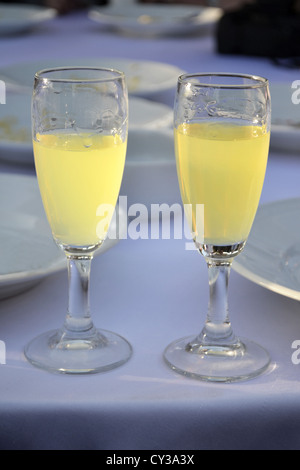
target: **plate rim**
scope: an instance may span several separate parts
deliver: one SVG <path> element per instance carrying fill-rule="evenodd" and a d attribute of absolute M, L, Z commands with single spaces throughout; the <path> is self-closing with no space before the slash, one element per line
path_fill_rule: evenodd
<path fill-rule="evenodd" d="M 34 74 L 32 76 L 32 85 L 19 83 L 18 78 L 12 76 L 11 71 L 16 71 L 20 67 L 25 66 L 27 67 L 32 66 L 36 71 L 44 68 L 48 62 L 50 67 L 59 66 L 79 66 L 80 64 L 87 65 L 90 60 L 92 66 L 99 61 L 99 66 L 104 66 L 104 62 L 107 61 L 109 68 L 112 61 L 116 63 L 115 69 L 121 66 L 125 63 L 127 67 L 134 66 L 147 66 L 150 68 L 156 67 L 161 67 L 165 70 L 168 70 L 170 74 L 159 87 L 155 84 L 151 84 L 135 90 L 128 86 L 128 94 L 131 96 L 142 97 L 146 97 L 161 93 L 176 88 L 177 80 L 180 75 L 185 73 L 185 70 L 171 63 L 145 59 L 136 59 L 124 57 L 94 57 L 56 58 L 49 58 L 48 60 L 24 61 L 7 65 L 0 67 L 0 79 L 4 80 L 6 84 L 7 90 L 32 90 Z"/>
<path fill-rule="evenodd" d="M 255 273 L 240 262 L 239 260 L 242 259 L 239 254 L 233 261 L 232 268 L 235 272 L 254 283 L 263 287 L 271 291 L 289 298 L 296 300 L 300 300 L 300 285 L 299 287 L 299 291 L 282 285 L 276 282 L 268 280 L 267 278 Z M 259 206 L 257 213 L 257 215 L 262 211 L 267 210 L 271 206 L 276 206 L 280 204 L 284 205 L 293 203 L 298 202 L 300 203 L 300 197 L 293 197 L 291 198 L 281 199 L 264 203 Z M 251 231 L 250 234 L 251 237 Z M 247 248 L 247 242 L 246 245 Z"/>

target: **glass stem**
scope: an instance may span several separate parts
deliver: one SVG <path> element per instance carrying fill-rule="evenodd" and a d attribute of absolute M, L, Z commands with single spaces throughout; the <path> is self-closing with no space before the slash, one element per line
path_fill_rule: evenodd
<path fill-rule="evenodd" d="M 228 299 L 228 285 L 232 261 L 231 259 L 223 262 L 207 260 L 209 281 L 210 296 L 206 323 L 200 335 L 197 339 L 197 343 L 202 345 L 213 345 L 222 347 L 231 346 L 239 343 L 239 341 L 234 334 L 231 325 L 229 318 Z"/>
<path fill-rule="evenodd" d="M 65 322 L 64 328 L 68 335 L 79 338 L 83 336 L 89 336 L 94 333 L 94 326 L 91 318 L 89 300 L 89 295 L 90 275 L 92 255 L 78 256 L 67 254 L 69 287 L 69 301 L 68 310 Z"/>

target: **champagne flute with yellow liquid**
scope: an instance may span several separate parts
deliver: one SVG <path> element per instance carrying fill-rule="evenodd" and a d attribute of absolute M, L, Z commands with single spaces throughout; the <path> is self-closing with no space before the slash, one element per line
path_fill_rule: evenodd
<path fill-rule="evenodd" d="M 49 371 L 70 374 L 83 374 L 107 371 L 124 363 L 130 358 L 132 351 L 131 345 L 116 333 L 96 329 L 92 321 L 89 304 L 89 279 L 92 258 L 105 239 L 117 203 L 125 162 L 128 128 L 128 96 L 123 73 L 110 69 L 75 67 L 44 70 L 35 74 L 32 109 L 33 145 L 36 171 L 43 204 L 55 241 L 64 250 L 68 262 L 69 284 L 69 303 L 64 325 L 60 329 L 44 333 L 29 343 L 25 349 L 25 355 L 32 364 Z"/>
<path fill-rule="evenodd" d="M 234 259 L 244 248 L 256 213 L 263 185 L 267 163 L 270 135 L 270 98 L 268 81 L 262 77 L 234 74 L 187 74 L 179 77 L 174 109 L 175 149 L 179 183 L 186 214 L 196 247 L 206 260 L 208 268 L 210 297 L 206 322 L 200 334 L 177 340 L 167 347 L 164 356 L 167 363 L 172 369 L 184 375 L 208 381 L 229 382 L 248 379 L 257 376 L 266 370 L 270 363 L 269 353 L 257 343 L 236 336 L 230 323 L 228 305 L 228 283 L 231 266 Z"/>

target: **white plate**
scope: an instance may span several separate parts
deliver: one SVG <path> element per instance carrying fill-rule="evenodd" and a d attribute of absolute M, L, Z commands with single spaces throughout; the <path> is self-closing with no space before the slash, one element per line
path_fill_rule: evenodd
<path fill-rule="evenodd" d="M 258 211 L 248 240 L 244 251 L 234 260 L 233 269 L 240 274 L 250 280 L 270 290 L 294 299 L 300 300 L 300 199 L 296 198 L 266 204 L 261 206 Z"/>
<path fill-rule="evenodd" d="M 170 107 L 164 104 L 136 97 L 129 97 L 129 129 L 158 129 L 164 127 L 171 127 L 173 124 L 173 109 Z"/>
<path fill-rule="evenodd" d="M 55 17 L 57 13 L 55 9 L 34 5 L 18 4 L 8 5 L 10 4 L 0 4 L 0 35 L 20 33 L 31 29 L 31 28 Z"/>
<path fill-rule="evenodd" d="M 271 148 L 282 151 L 300 152 L 300 104 L 293 104 L 292 97 L 296 90 L 291 87 L 292 83 L 280 84 L 274 84 L 270 86 L 272 106 L 272 117 L 271 140 Z M 298 99 L 300 98 L 300 94 L 298 92 Z"/>
<path fill-rule="evenodd" d="M 152 130 L 136 129 L 129 133 L 126 161 L 123 179 L 120 194 L 127 196 L 128 207 L 134 204 L 143 204 L 147 209 L 147 211 L 151 210 L 151 204 L 165 204 L 181 203 L 174 150 L 174 144 L 173 129 L 168 129 Z"/>
<path fill-rule="evenodd" d="M 33 165 L 33 155 L 31 137 L 31 93 L 7 93 L 5 105 L 0 105 L 0 159 L 13 163 Z M 173 119 L 173 110 L 169 107 L 163 104 L 153 102 L 145 99 L 134 97 L 129 97 L 129 129 L 146 128 L 153 129 L 167 126 L 171 126 Z"/>
<path fill-rule="evenodd" d="M 106 7 L 94 7 L 89 12 L 89 18 L 98 23 L 129 34 L 155 35 L 182 34 L 200 32 L 207 32 L 212 30 L 212 26 L 220 19 L 222 13 L 221 9 L 215 8 L 168 5 L 142 5 L 140 4 L 124 5 L 119 4 Z"/>
<path fill-rule="evenodd" d="M 34 78 L 36 72 L 46 68 L 69 66 L 81 66 L 100 67 L 115 68 L 125 73 L 129 94 L 145 97 L 175 88 L 177 83 L 178 76 L 184 73 L 181 69 L 169 64 L 159 62 L 112 58 L 79 58 L 71 59 L 67 58 L 65 59 L 49 60 L 30 63 L 26 62 L 10 66 L 4 67 L 0 69 L 0 79 L 4 81 L 8 90 L 25 88 L 32 90 Z"/>
<path fill-rule="evenodd" d="M 21 293 L 40 282 L 43 278 L 61 270 L 66 267 L 66 260 L 64 255 L 54 242 L 51 233 L 42 205 L 36 177 L 5 174 L 0 174 L 0 299 Z M 116 244 L 118 240 L 107 238 L 98 252 L 102 253 Z M 120 235 L 127 227 L 127 218 L 121 213 L 119 229 Z M 111 230 L 116 229 L 111 226 Z"/>

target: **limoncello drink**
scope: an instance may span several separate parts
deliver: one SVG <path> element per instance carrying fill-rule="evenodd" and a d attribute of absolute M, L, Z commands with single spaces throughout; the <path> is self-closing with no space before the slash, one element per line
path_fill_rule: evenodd
<path fill-rule="evenodd" d="M 203 123 L 181 124 L 175 131 L 175 145 L 178 175 L 183 203 L 192 205 L 191 228 L 196 240 L 200 243 L 211 244 L 217 246 L 232 245 L 245 241 L 249 234 L 258 205 L 263 185 L 267 161 L 270 135 L 264 127 L 216 122 L 205 122 Z M 196 204 L 204 204 L 204 218 L 197 217 Z"/>
<path fill-rule="evenodd" d="M 111 136 L 68 133 L 60 132 L 54 132 L 37 136 L 33 143 L 36 169 L 41 194 L 46 213 L 55 239 L 64 246 L 89 246 L 98 245 L 105 238 L 112 213 L 106 215 L 106 224 L 99 223 L 104 214 L 101 210 L 101 204 L 114 208 L 118 197 L 124 169 L 126 150 L 126 144 L 119 135 Z"/>

